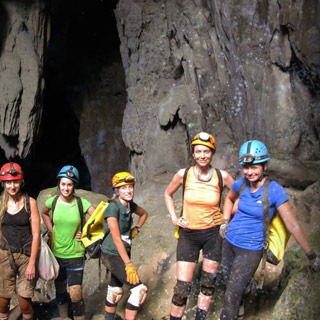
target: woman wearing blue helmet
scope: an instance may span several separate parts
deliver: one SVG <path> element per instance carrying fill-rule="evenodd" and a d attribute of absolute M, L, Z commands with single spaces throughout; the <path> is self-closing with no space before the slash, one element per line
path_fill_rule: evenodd
<path fill-rule="evenodd" d="M 58 188 L 60 195 L 49 198 L 46 202 L 42 210 L 42 218 L 52 236 L 52 250 L 60 266 L 59 275 L 55 281 L 56 293 L 56 299 L 60 316 L 62 318 L 68 318 L 68 301 L 67 284 L 68 286 L 72 305 L 73 319 L 80 320 L 85 320 L 85 311 L 82 293 L 82 283 L 85 257 L 85 250 L 81 241 L 81 231 L 84 218 L 80 216 L 82 212 L 91 215 L 95 208 L 83 197 L 80 198 L 75 195 L 75 189 L 79 183 L 79 172 L 74 166 L 68 165 L 62 168 L 57 175 L 58 181 Z M 52 212 L 51 219 L 49 215 L 50 209 Z"/>
<path fill-rule="evenodd" d="M 242 167 L 244 177 L 235 181 L 227 195 L 224 203 L 223 218 L 223 223 L 220 228 L 220 234 L 223 239 L 224 237 L 222 253 L 222 269 L 227 286 L 225 296 L 223 308 L 220 318 L 225 320 L 242 319 L 243 311 L 239 312 L 243 294 L 256 271 L 258 267 L 263 254 L 264 235 L 263 228 L 264 223 L 263 214 L 263 190 L 267 177 L 264 172 L 267 168 L 267 163 L 270 159 L 269 153 L 265 144 L 257 140 L 251 140 L 246 142 L 241 146 L 239 154 L 239 162 Z M 288 230 L 294 237 L 309 258 L 311 267 L 316 271 L 320 271 L 320 259 L 312 249 L 305 236 L 290 206 L 287 195 L 283 187 L 278 183 L 274 181 L 270 181 L 268 192 L 270 218 L 272 218 L 277 210 Z M 236 211 L 232 220 L 230 222 L 232 212 Z M 239 197 L 238 205 L 234 205 Z"/>

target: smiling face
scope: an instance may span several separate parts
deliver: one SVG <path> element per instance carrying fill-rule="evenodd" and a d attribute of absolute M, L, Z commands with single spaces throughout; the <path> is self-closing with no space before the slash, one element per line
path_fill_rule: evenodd
<path fill-rule="evenodd" d="M 74 182 L 70 179 L 66 178 L 61 178 L 59 181 L 58 187 L 62 196 L 67 198 L 73 195 L 75 186 Z"/>
<path fill-rule="evenodd" d="M 212 159 L 214 153 L 212 149 L 206 146 L 202 145 L 195 145 L 193 151 L 193 157 L 199 167 L 204 168 L 209 166 Z"/>
<path fill-rule="evenodd" d="M 259 181 L 260 177 L 263 175 L 265 168 L 266 165 L 260 164 L 249 164 L 245 165 L 242 165 L 242 169 L 244 177 L 250 182 L 255 182 Z"/>
<path fill-rule="evenodd" d="M 11 181 L 4 181 L 3 184 L 6 191 L 9 195 L 13 197 L 17 195 L 20 192 L 22 183 L 23 183 L 23 180 L 13 180 Z"/>
<path fill-rule="evenodd" d="M 120 199 L 124 200 L 128 202 L 133 200 L 134 192 L 134 185 L 130 184 L 131 185 L 126 185 L 119 187 L 119 195 Z"/>

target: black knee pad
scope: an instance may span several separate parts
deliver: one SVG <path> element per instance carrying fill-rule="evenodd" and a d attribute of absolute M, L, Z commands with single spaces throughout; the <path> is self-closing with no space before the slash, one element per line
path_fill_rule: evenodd
<path fill-rule="evenodd" d="M 85 315 L 85 309 L 84 302 L 82 299 L 81 301 L 74 303 L 73 301 L 72 306 L 72 311 L 74 316 L 79 317 Z"/>
<path fill-rule="evenodd" d="M 180 281 L 178 280 L 174 288 L 174 294 L 172 299 L 172 303 L 176 306 L 185 306 L 189 295 L 191 291 L 192 283 L 193 282 L 188 282 Z"/>
<path fill-rule="evenodd" d="M 202 271 L 200 282 L 201 286 L 201 288 L 200 290 L 203 295 L 208 296 L 212 296 L 214 293 L 215 288 L 216 274 L 214 273 L 209 273 L 205 271 Z"/>

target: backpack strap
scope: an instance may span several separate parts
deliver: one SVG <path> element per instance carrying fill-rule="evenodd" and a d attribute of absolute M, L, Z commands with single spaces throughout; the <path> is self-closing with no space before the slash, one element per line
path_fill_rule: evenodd
<path fill-rule="evenodd" d="M 84 225 L 84 216 L 83 205 L 80 197 L 76 196 L 76 198 L 77 202 L 80 215 L 81 223 L 81 229 L 80 229 L 81 231 Z"/>
<path fill-rule="evenodd" d="M 183 177 L 182 188 L 182 205 L 180 214 L 180 218 L 183 214 L 183 208 L 184 198 L 184 194 L 186 182 L 188 172 L 191 167 L 187 167 L 185 170 Z"/>
<path fill-rule="evenodd" d="M 222 194 L 223 188 L 223 180 L 221 172 L 219 169 L 215 168 L 218 178 L 218 182 L 220 194 L 219 208 L 220 207 Z"/>
<path fill-rule="evenodd" d="M 268 196 L 269 194 L 269 187 L 270 181 L 267 176 L 264 184 L 263 197 L 263 231 L 264 235 L 263 250 L 262 260 L 261 273 L 258 283 L 258 287 L 261 291 L 262 290 L 264 281 L 266 264 L 267 256 L 267 252 L 269 244 L 270 223 L 269 204 Z"/>
<path fill-rule="evenodd" d="M 53 216 L 54 212 L 59 196 L 57 195 L 55 195 L 54 200 L 53 198 L 51 210 L 52 214 L 51 214 L 52 216 L 51 218 L 52 222 L 52 226 L 53 224 Z"/>
<path fill-rule="evenodd" d="M 27 211 L 30 216 L 29 220 L 31 220 L 31 213 L 30 202 L 30 198 L 28 194 L 26 193 L 25 197 L 26 195 L 26 205 Z"/>

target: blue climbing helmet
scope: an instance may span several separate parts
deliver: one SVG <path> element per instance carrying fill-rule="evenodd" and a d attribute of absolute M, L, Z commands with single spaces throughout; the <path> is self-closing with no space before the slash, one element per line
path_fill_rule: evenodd
<path fill-rule="evenodd" d="M 67 178 L 73 181 L 77 184 L 79 184 L 79 174 L 78 170 L 74 166 L 68 165 L 66 165 L 60 170 L 57 176 L 58 179 L 63 178 Z"/>
<path fill-rule="evenodd" d="M 265 144 L 258 140 L 252 140 L 245 142 L 241 147 L 239 153 L 239 161 L 240 165 L 253 164 L 258 164 L 266 162 L 271 159 L 270 158 L 268 151 L 268 150 Z"/>

